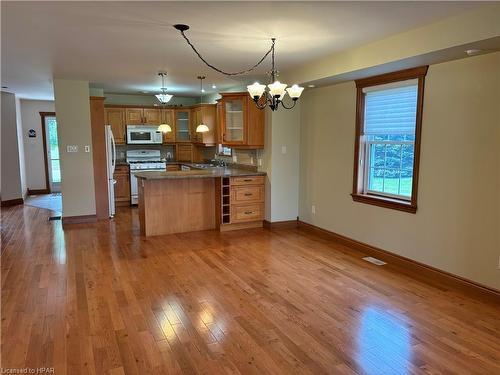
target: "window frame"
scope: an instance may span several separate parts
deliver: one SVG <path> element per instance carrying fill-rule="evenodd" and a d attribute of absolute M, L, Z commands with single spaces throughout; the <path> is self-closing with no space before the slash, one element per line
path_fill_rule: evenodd
<path fill-rule="evenodd" d="M 425 79 L 428 68 L 428 66 L 417 67 L 361 79 L 355 81 L 357 90 L 356 107 L 356 118 L 353 187 L 352 194 L 351 194 L 353 201 L 412 213 L 416 213 L 417 209 L 418 185 L 422 121 Z M 367 148 L 367 143 L 363 136 L 365 104 L 365 97 L 364 88 L 402 81 L 410 80 L 417 79 L 417 100 L 414 149 L 414 154 L 411 197 L 405 199 L 399 196 L 393 196 L 386 194 L 365 193 L 366 190 L 368 165 L 365 165 Z"/>

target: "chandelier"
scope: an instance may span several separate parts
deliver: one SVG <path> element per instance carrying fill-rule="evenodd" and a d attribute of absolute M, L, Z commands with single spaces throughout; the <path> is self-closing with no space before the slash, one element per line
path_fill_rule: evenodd
<path fill-rule="evenodd" d="M 161 94 L 157 94 L 155 95 L 156 97 L 160 102 L 160 103 L 165 104 L 169 102 L 173 96 L 173 95 L 168 94 L 166 93 L 165 80 L 165 76 L 168 74 L 165 72 L 159 72 L 158 75 L 162 77 L 162 85 L 161 89 L 162 93 Z"/>
<path fill-rule="evenodd" d="M 267 105 L 273 111 L 277 110 L 280 104 L 284 109 L 292 109 L 301 95 L 304 88 L 295 84 L 287 88 L 288 85 L 277 80 L 278 72 L 275 67 L 275 38 L 271 39 L 272 43 L 271 47 L 259 61 L 250 68 L 236 72 L 226 72 L 207 62 L 190 41 L 184 33 L 189 29 L 188 25 L 181 24 L 177 24 L 173 27 L 180 32 L 188 44 L 196 54 L 207 66 L 216 71 L 227 76 L 232 76 L 245 74 L 257 68 L 266 58 L 270 53 L 272 58 L 270 75 L 271 77 L 271 83 L 267 85 L 268 90 L 266 92 L 266 86 L 257 82 L 251 85 L 247 86 L 247 90 L 258 109 L 264 109 Z M 284 104 L 283 99 L 287 93 L 293 102 L 290 106 Z"/>

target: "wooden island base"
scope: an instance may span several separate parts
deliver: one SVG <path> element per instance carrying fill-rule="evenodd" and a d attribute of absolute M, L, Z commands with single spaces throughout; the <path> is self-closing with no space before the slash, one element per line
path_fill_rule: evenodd
<path fill-rule="evenodd" d="M 215 178 L 191 178 L 169 179 L 146 179 L 140 178 L 138 182 L 138 193 L 139 199 L 138 203 L 141 234 L 146 236 L 161 235 L 194 231 L 216 229 L 215 184 Z"/>

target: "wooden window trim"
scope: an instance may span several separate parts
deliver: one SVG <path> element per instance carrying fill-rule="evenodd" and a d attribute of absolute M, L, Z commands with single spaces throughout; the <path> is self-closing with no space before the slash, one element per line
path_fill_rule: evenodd
<path fill-rule="evenodd" d="M 416 213 L 417 209 L 418 185 L 421 139 L 422 119 L 425 79 L 428 68 L 428 65 L 399 71 L 361 79 L 355 81 L 357 89 L 355 142 L 354 163 L 353 190 L 351 196 L 354 201 L 407 212 L 412 213 Z M 363 193 L 363 179 L 366 178 L 361 167 L 361 172 L 360 174 L 359 162 L 360 158 L 364 158 L 364 148 L 361 142 L 361 138 L 364 121 L 365 95 L 362 90 L 367 87 L 401 81 L 409 80 L 411 79 L 418 79 L 418 85 L 417 108 L 414 151 L 414 159 L 411 200 L 397 199 Z"/>
<path fill-rule="evenodd" d="M 39 112 L 41 119 L 41 127 L 44 158 L 45 180 L 46 188 L 45 190 L 47 194 L 51 193 L 50 183 L 49 179 L 48 160 L 47 150 L 48 150 L 47 142 L 46 137 L 46 128 L 45 121 L 46 117 L 55 117 L 57 113 L 53 112 Z"/>

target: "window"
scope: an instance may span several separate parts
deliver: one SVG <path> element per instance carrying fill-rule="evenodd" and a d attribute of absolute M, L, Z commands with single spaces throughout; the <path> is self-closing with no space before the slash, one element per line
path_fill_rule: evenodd
<path fill-rule="evenodd" d="M 219 144 L 218 147 L 218 155 L 223 156 L 232 156 L 232 149 L 229 147 L 224 146 L 221 144 Z"/>
<path fill-rule="evenodd" d="M 415 213 L 417 208 L 418 171 L 424 80 L 428 66 L 357 80 L 357 104 L 354 179 L 352 196 L 354 201 L 366 203 Z"/>

